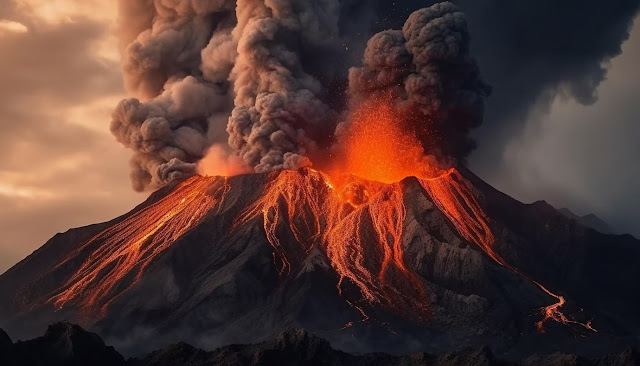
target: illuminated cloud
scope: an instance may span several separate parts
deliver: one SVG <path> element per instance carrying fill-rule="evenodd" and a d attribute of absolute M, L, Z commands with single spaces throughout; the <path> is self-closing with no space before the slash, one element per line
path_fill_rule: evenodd
<path fill-rule="evenodd" d="M 24 26 L 0 26 L 0 101 L 0 221 L 0 273 L 41 245 L 57 232 L 110 219 L 132 208 L 144 198 L 130 191 L 126 163 L 129 154 L 114 141 L 108 127 L 114 105 L 125 96 L 119 64 L 118 42 L 114 35 L 116 20 L 116 3 L 101 1 L 29 1 L 13 2 L 0 7 L 0 19 L 9 19 Z"/>
<path fill-rule="evenodd" d="M 0 36 L 4 34 L 5 33 L 25 33 L 29 31 L 28 27 L 23 24 L 19 22 L 4 19 L 0 19 Z"/>

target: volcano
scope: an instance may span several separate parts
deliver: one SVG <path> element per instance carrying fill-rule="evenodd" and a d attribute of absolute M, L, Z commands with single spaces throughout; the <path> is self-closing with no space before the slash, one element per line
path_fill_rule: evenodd
<path fill-rule="evenodd" d="M 194 177 L 162 188 L 132 211 L 109 222 L 71 230 L 55 237 L 0 277 L 0 327 L 22 339 L 41 333 L 48 323 L 64 319 L 84 325 L 127 354 L 149 350 L 182 340 L 208 349 L 234 343 L 253 343 L 269 339 L 288 327 L 304 328 L 329 340 L 335 348 L 356 352 L 385 351 L 394 353 L 449 350 L 469 346 L 490 345 L 498 354 L 515 355 L 556 350 L 595 353 L 637 344 L 640 322 L 636 306 L 640 296 L 640 242 L 630 236 L 605 235 L 571 220 L 545 202 L 525 205 L 495 190 L 464 168 L 452 168 L 431 179 L 408 177 L 392 184 L 345 176 L 337 179 L 310 168 L 228 177 Z"/>

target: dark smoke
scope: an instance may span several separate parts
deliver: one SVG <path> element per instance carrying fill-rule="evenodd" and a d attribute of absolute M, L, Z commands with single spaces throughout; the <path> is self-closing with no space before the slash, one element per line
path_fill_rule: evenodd
<path fill-rule="evenodd" d="M 469 35 L 465 17 L 453 3 L 444 2 L 416 11 L 409 16 L 401 31 L 389 30 L 378 33 L 369 40 L 365 54 L 364 67 L 351 69 L 349 75 L 350 93 L 355 103 L 379 93 L 391 95 L 398 100 L 394 104 L 404 111 L 399 118 L 405 117 L 421 139 L 427 152 L 452 158 L 464 158 L 473 149 L 473 142 L 468 136 L 469 131 L 481 124 L 484 111 L 484 99 L 490 94 L 490 88 L 482 81 L 475 61 L 469 55 Z"/>
<path fill-rule="evenodd" d="M 474 38 L 471 51 L 462 15 L 448 3 L 429 10 L 414 11 L 433 2 L 419 0 L 258 0 L 224 1 L 120 0 L 121 32 L 126 86 L 137 99 L 124 100 L 115 112 L 112 127 L 120 142 L 134 150 L 132 179 L 136 190 L 153 188 L 194 173 L 195 165 L 212 145 L 226 141 L 256 171 L 309 165 L 307 156 L 317 148 L 326 145 L 335 126 L 336 115 L 345 109 L 349 93 L 357 100 L 358 90 L 391 90 L 405 100 L 413 127 L 430 149 L 440 148 L 444 154 L 465 157 L 473 146 L 467 132 L 482 121 L 482 98 L 487 92 L 468 53 L 475 55 L 486 81 L 494 87 L 494 93 L 487 99 L 485 123 L 477 135 L 481 140 L 491 138 L 491 144 L 483 143 L 483 156 L 496 167 L 504 140 L 518 131 L 530 109 L 561 93 L 588 104 L 596 99 L 596 88 L 606 75 L 606 61 L 619 53 L 640 0 L 599 1 L 591 0 L 521 0 L 516 2 L 464 0 L 455 1 L 465 15 Z M 367 46 L 363 67 L 351 72 L 351 87 L 347 81 L 348 69 L 362 64 L 362 54 Z M 436 139 L 423 133 L 427 129 L 434 129 Z M 367 83 L 356 80 L 371 77 Z"/>
<path fill-rule="evenodd" d="M 640 7 L 640 0 L 620 0 L 612 1 L 590 0 L 454 0 L 467 17 L 472 38 L 472 53 L 477 60 L 484 79 L 494 88 L 486 103 L 484 123 L 475 134 L 479 149 L 471 157 L 475 169 L 487 176 L 494 176 L 502 169 L 501 162 L 504 149 L 511 137 L 519 135 L 530 112 L 535 108 L 546 108 L 556 95 L 560 95 L 574 99 L 583 104 L 589 104 L 597 101 L 597 88 L 606 77 L 608 61 L 621 53 L 621 45 L 629 36 L 630 26 Z M 376 15 L 370 22 L 360 28 L 360 32 L 376 32 L 392 28 L 400 28 L 408 15 L 417 9 L 438 2 L 433 0 L 407 0 L 397 1 L 375 0 L 352 0 L 353 6 L 373 8 Z"/>
<path fill-rule="evenodd" d="M 308 136 L 310 130 L 317 129 L 323 124 L 330 124 L 336 113 L 318 97 L 324 93 L 324 85 L 306 71 L 298 49 L 303 45 L 306 52 L 318 53 L 328 48 L 338 40 L 339 0 L 310 1 L 306 0 L 288 0 L 272 1 L 257 0 L 253 1 L 238 1 L 238 24 L 233 34 L 238 43 L 238 56 L 232 74 L 235 93 L 235 106 L 228 124 L 229 144 L 256 173 L 277 169 L 294 169 L 312 164 L 307 155 L 316 148 L 315 142 Z"/>
<path fill-rule="evenodd" d="M 131 160 L 131 178 L 134 189 L 141 190 L 157 188 L 171 181 L 195 174 L 197 162 L 203 158 L 208 147 L 213 143 L 227 140 L 223 132 L 231 107 L 229 76 L 235 57 L 235 46 L 231 38 L 231 32 L 235 23 L 235 1 L 215 1 L 121 0 L 119 4 L 121 29 L 120 34 L 123 45 L 123 69 L 125 84 L 130 92 L 138 98 L 123 100 L 112 114 L 111 131 L 122 144 L 135 152 Z"/>

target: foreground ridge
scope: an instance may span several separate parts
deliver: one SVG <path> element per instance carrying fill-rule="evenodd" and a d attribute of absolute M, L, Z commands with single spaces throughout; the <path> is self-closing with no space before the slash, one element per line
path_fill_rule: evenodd
<path fill-rule="evenodd" d="M 378 353 L 355 355 L 334 349 L 328 341 L 300 329 L 289 329 L 282 332 L 274 339 L 251 345 L 234 345 L 219 348 L 213 351 L 206 351 L 194 347 L 186 343 L 177 343 L 145 355 L 127 360 L 111 347 L 105 345 L 98 335 L 86 331 L 80 327 L 67 322 L 52 324 L 42 337 L 13 344 L 7 335 L 0 328 L 0 363 L 6 366 L 67 365 L 128 366 L 206 366 L 210 365 L 225 366 L 291 365 L 372 366 L 382 365 L 389 366 L 464 366 L 469 365 L 498 366 L 552 366 L 556 365 L 573 366 L 631 366 L 640 365 L 640 355 L 633 349 L 596 358 L 589 358 L 568 354 L 558 353 L 543 355 L 533 355 L 521 360 L 506 360 L 495 357 L 489 347 L 469 348 L 457 351 L 438 353 L 426 353 L 422 352 L 400 356 Z"/>

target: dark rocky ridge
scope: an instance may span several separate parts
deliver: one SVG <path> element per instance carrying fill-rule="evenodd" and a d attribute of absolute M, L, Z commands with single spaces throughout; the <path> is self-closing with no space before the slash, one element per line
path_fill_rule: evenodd
<path fill-rule="evenodd" d="M 126 360 L 111 347 L 107 347 L 97 335 L 86 331 L 75 325 L 65 322 L 51 325 L 43 336 L 29 341 L 5 345 L 0 350 L 0 360 L 4 366 L 76 366 L 85 365 L 108 366 L 264 366 L 272 365 L 291 366 L 432 366 L 573 366 L 640 366 L 640 357 L 637 352 L 631 349 L 597 358 L 586 358 L 568 354 L 559 353 L 544 355 L 533 355 L 521 360 L 507 360 L 496 358 L 488 347 L 435 354 L 418 352 L 410 355 L 395 356 L 383 353 L 373 353 L 356 355 L 333 349 L 328 341 L 298 329 L 292 329 L 281 332 L 276 339 L 256 344 L 225 346 L 209 352 L 198 349 L 186 343 L 177 343 L 143 356 Z"/>
<path fill-rule="evenodd" d="M 0 354 L 0 360 L 2 365 L 10 366 L 14 365 L 19 366 L 82 366 L 86 365 L 105 366 L 117 366 L 125 364 L 125 359 L 112 347 L 107 346 L 98 335 L 87 332 L 80 327 L 67 322 L 61 322 L 49 326 L 43 336 L 27 341 L 19 341 L 12 345 L 10 338 L 8 343 L 0 339 Z M 0 338 L 5 335 L 4 331 L 0 330 Z"/>
<path fill-rule="evenodd" d="M 55 265 L 73 249 L 104 228 L 131 217 L 130 213 L 111 222 L 73 230 L 55 237 L 37 251 L 0 277 L 0 326 L 19 338 L 32 338 L 52 321 L 69 319 L 97 332 L 126 355 L 134 355 L 183 340 L 207 350 L 230 344 L 256 343 L 271 339 L 286 328 L 304 328 L 330 341 L 334 348 L 355 352 L 383 351 L 403 354 L 419 351 L 439 352 L 488 345 L 500 357 L 519 358 L 523 355 L 559 351 L 588 355 L 597 355 L 638 345 L 640 318 L 636 308 L 640 302 L 640 242 L 629 236 L 605 235 L 569 220 L 545 202 L 525 205 L 495 190 L 470 173 L 464 171 L 492 221 L 492 230 L 497 238 L 496 249 L 507 261 L 568 299 L 565 312 L 584 322 L 591 318 L 599 333 L 585 332 L 579 327 L 548 323 L 546 334 L 537 334 L 534 324 L 540 317 L 537 309 L 555 300 L 521 277 L 498 265 L 473 244 L 465 241 L 416 180 L 409 177 L 402 182 L 406 212 L 403 242 L 406 264 L 417 273 L 428 288 L 433 318 L 423 325 L 380 310 L 376 315 L 377 322 L 360 323 L 361 315 L 340 296 L 336 289 L 337 276 L 321 250 L 302 251 L 283 224 L 277 234 L 296 260 L 291 276 L 279 278 L 273 262 L 272 249 L 265 236 L 261 222 L 254 220 L 230 234 L 228 229 L 241 210 L 254 201 L 273 180 L 271 175 L 250 175 L 230 178 L 231 189 L 221 211 L 206 217 L 204 221 L 180 238 L 149 267 L 140 280 L 113 303 L 105 317 L 97 322 L 87 322 L 74 307 L 56 310 L 45 300 L 68 279 L 89 254 L 81 253 L 66 266 L 57 269 Z M 172 191 L 175 187 L 165 187 L 136 209 L 141 210 Z M 354 322 L 354 327 L 343 329 L 347 322 Z"/>
<path fill-rule="evenodd" d="M 614 230 L 604 221 L 594 214 L 589 214 L 582 216 L 577 215 L 567 208 L 562 208 L 557 210 L 567 217 L 576 221 L 580 224 L 588 228 L 590 228 L 605 234 L 613 234 Z"/>

